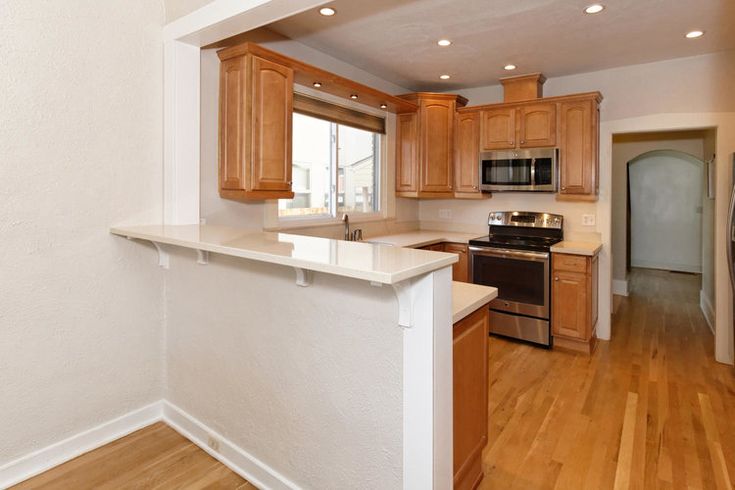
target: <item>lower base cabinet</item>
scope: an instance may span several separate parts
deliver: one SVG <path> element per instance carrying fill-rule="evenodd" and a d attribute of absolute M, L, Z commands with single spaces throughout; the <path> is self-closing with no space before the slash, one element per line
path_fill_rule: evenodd
<path fill-rule="evenodd" d="M 424 250 L 436 251 L 457 254 L 460 260 L 452 266 L 453 271 L 452 276 L 453 281 L 469 282 L 469 261 L 468 244 L 445 242 L 426 246 L 420 248 Z"/>
<path fill-rule="evenodd" d="M 484 306 L 456 323 L 453 328 L 453 424 L 454 438 L 453 449 L 454 471 L 454 490 L 467 490 L 477 488 L 484 475 L 482 469 L 482 452 L 488 441 L 488 378 L 489 374 L 488 357 L 489 327 L 489 308 Z"/>
<path fill-rule="evenodd" d="M 598 277 L 598 256 L 580 256 L 567 254 L 556 253 L 552 255 L 552 331 L 554 338 L 554 347 L 591 354 L 594 349 L 596 342 L 596 327 L 598 316 L 598 293 L 597 289 Z"/>

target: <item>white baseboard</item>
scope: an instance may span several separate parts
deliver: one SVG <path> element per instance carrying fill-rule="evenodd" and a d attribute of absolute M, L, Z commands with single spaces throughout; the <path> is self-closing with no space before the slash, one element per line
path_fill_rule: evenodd
<path fill-rule="evenodd" d="M 613 280 L 612 285 L 612 291 L 614 295 L 627 296 L 629 295 L 628 282 L 627 280 Z"/>
<path fill-rule="evenodd" d="M 702 311 L 706 321 L 713 335 L 715 334 L 714 326 L 715 316 L 714 309 L 709 299 L 705 294 L 703 290 L 700 290 L 700 307 Z"/>
<path fill-rule="evenodd" d="M 654 269 L 668 271 L 672 271 L 694 273 L 701 273 L 702 271 L 701 265 L 659 262 L 646 260 L 632 260 L 632 267 Z"/>
<path fill-rule="evenodd" d="M 163 403 L 159 401 L 109 421 L 19 458 L 0 467 L 0 488 L 5 488 L 14 485 L 83 454 L 120 438 L 162 419 L 163 411 Z"/>
<path fill-rule="evenodd" d="M 267 465 L 171 403 L 161 400 L 63 440 L 24 456 L 0 467 L 0 490 L 21 482 L 88 452 L 161 420 L 216 459 L 262 490 L 291 490 L 301 488 Z M 215 438 L 219 446 L 217 450 L 212 449 L 207 443 L 210 437 Z"/>
<path fill-rule="evenodd" d="M 222 436 L 178 407 L 164 400 L 163 405 L 163 420 L 171 427 L 229 468 L 262 490 L 288 490 L 299 489 L 300 487 L 255 457 Z M 210 437 L 214 438 L 219 446 L 218 450 L 214 450 L 207 444 Z"/>

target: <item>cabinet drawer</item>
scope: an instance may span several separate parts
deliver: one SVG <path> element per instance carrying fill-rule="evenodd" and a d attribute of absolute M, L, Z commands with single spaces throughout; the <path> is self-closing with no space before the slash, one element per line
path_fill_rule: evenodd
<path fill-rule="evenodd" d="M 583 273 L 587 272 L 587 258 L 583 256 L 579 256 L 564 254 L 554 254 L 552 264 L 553 270 L 557 271 L 562 271 L 579 272 Z"/>

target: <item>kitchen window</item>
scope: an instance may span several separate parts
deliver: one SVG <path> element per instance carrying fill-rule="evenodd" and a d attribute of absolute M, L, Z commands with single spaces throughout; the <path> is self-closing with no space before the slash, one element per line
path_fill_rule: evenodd
<path fill-rule="evenodd" d="M 301 218 L 337 218 L 346 213 L 357 216 L 380 213 L 380 198 L 381 140 L 385 130 L 382 118 L 296 94 L 294 102 L 292 154 L 293 170 L 292 174 L 294 198 L 278 200 L 278 217 L 282 220 L 297 220 Z"/>

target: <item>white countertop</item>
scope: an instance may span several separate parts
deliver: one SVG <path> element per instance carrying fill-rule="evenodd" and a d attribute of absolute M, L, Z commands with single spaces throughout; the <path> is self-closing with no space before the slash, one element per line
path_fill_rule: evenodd
<path fill-rule="evenodd" d="M 364 242 L 347 242 L 339 240 L 282 233 L 252 231 L 223 226 L 207 225 L 147 225 L 139 226 L 112 227 L 111 233 L 125 237 L 148 240 L 154 242 L 287 266 L 307 270 L 366 280 L 384 284 L 393 284 L 449 266 L 458 261 L 456 254 L 375 245 Z"/>
<path fill-rule="evenodd" d="M 598 242 L 568 241 L 564 240 L 556 244 L 551 247 L 551 253 L 557 253 L 570 254 L 575 255 L 592 256 L 596 255 L 602 248 L 602 243 Z"/>
<path fill-rule="evenodd" d="M 452 320 L 453 324 L 463 319 L 478 309 L 486 305 L 498 296 L 498 288 L 462 282 L 452 281 Z"/>
<path fill-rule="evenodd" d="M 389 245 L 397 247 L 417 248 L 443 242 L 461 243 L 466 244 L 472 239 L 476 238 L 481 235 L 464 233 L 440 231 L 421 230 L 389 235 L 385 235 L 365 238 L 365 241 L 378 244 Z"/>

